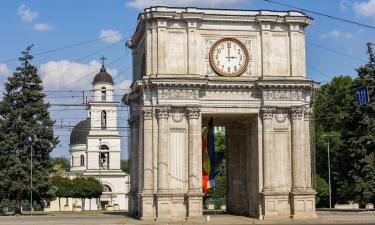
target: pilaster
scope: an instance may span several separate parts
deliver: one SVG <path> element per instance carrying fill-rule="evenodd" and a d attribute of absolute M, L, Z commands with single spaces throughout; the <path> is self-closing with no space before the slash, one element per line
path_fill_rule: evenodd
<path fill-rule="evenodd" d="M 158 121 L 158 137 L 159 141 L 158 146 L 158 189 L 156 194 L 157 202 L 157 220 L 170 220 L 171 216 L 170 211 L 171 213 L 171 205 L 172 207 L 171 198 L 171 192 L 169 186 L 169 176 L 168 172 L 169 164 L 168 160 L 169 146 L 169 127 L 168 123 L 169 113 L 171 108 L 167 106 L 161 106 L 156 109 L 156 114 Z"/>
<path fill-rule="evenodd" d="M 202 194 L 201 185 L 202 183 L 201 178 L 202 170 L 201 172 L 202 158 L 200 144 L 201 125 L 200 120 L 200 108 L 196 106 L 187 108 L 188 128 L 188 165 L 189 181 L 187 197 L 188 205 L 188 219 L 195 219 L 202 218 L 203 214 L 202 203 Z"/>
<path fill-rule="evenodd" d="M 154 204 L 153 199 L 154 201 L 153 190 L 153 151 L 152 146 L 153 134 L 152 123 L 153 115 L 153 111 L 151 107 L 142 107 L 143 131 L 143 174 L 143 186 L 141 191 L 140 196 L 141 205 L 142 209 L 140 213 L 141 220 L 154 220 Z"/>

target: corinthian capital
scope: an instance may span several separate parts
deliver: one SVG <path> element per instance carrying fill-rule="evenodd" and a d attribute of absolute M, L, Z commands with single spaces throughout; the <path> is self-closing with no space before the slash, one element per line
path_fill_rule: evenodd
<path fill-rule="evenodd" d="M 169 113 L 169 112 L 171 108 L 167 106 L 160 106 L 162 107 L 158 107 L 156 110 L 156 115 L 158 119 L 168 119 Z"/>
<path fill-rule="evenodd" d="M 308 121 L 308 119 L 309 121 L 312 115 L 312 109 L 310 107 L 306 107 L 303 109 L 304 119 L 304 120 Z"/>
<path fill-rule="evenodd" d="M 303 114 L 303 110 L 301 106 L 293 106 L 295 107 L 291 107 L 290 111 L 291 117 L 293 120 L 300 120 L 302 118 Z"/>
<path fill-rule="evenodd" d="M 188 119 L 199 119 L 200 113 L 200 109 L 197 107 L 189 107 L 185 110 L 187 110 L 187 115 Z"/>
<path fill-rule="evenodd" d="M 263 120 L 268 120 L 273 118 L 273 115 L 276 110 L 275 108 L 271 107 L 265 107 L 261 108 L 260 112 Z"/>
<path fill-rule="evenodd" d="M 142 107 L 141 111 L 142 115 L 145 120 L 148 120 L 152 119 L 153 113 L 153 111 L 151 107 Z"/>

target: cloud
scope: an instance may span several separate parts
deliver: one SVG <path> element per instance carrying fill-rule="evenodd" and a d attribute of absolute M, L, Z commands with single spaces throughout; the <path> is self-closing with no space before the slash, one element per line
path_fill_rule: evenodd
<path fill-rule="evenodd" d="M 345 40 L 351 39 L 353 38 L 352 34 L 347 32 L 343 32 L 338 30 L 332 30 L 332 31 L 326 34 L 321 35 L 320 39 L 325 39 L 330 38 L 338 40 L 343 39 L 347 39 Z"/>
<path fill-rule="evenodd" d="M 364 2 L 358 3 L 360 2 L 355 2 L 353 5 L 354 10 L 358 16 L 370 17 L 375 16 L 375 0 L 368 0 L 368 2 Z"/>
<path fill-rule="evenodd" d="M 45 86 L 47 90 L 56 90 L 65 89 L 63 90 L 76 89 L 85 90 L 90 89 L 95 75 L 99 72 L 101 67 L 101 63 L 95 60 L 90 61 L 88 64 L 83 64 L 67 60 L 62 60 L 58 61 L 50 61 L 46 63 L 41 65 L 39 69 Z M 107 69 L 108 74 L 109 72 L 114 78 L 118 73 L 117 69 Z"/>
<path fill-rule="evenodd" d="M 231 5 L 237 3 L 248 1 L 249 0 L 132 0 L 125 4 L 129 7 L 140 9 L 142 10 L 143 9 L 150 6 L 155 6 L 159 5 L 168 6 L 200 6 L 213 7 L 221 5 Z"/>
<path fill-rule="evenodd" d="M 115 31 L 111 29 L 106 29 L 108 30 L 101 30 L 99 37 L 103 42 L 110 43 L 116 43 L 120 41 L 122 36 L 120 32 L 119 31 Z"/>
<path fill-rule="evenodd" d="M 131 80 L 124 80 L 120 82 L 115 84 L 114 90 L 119 93 L 121 93 L 125 94 L 130 92 L 130 90 L 129 89 L 133 81 Z"/>
<path fill-rule="evenodd" d="M 0 76 L 2 76 L 9 77 L 7 76 L 11 75 L 11 71 L 10 70 L 6 64 L 1 64 L 0 62 Z"/>
<path fill-rule="evenodd" d="M 39 13 L 34 11 L 31 11 L 28 7 L 27 9 L 26 5 L 22 4 L 18 9 L 17 15 L 19 15 L 20 16 L 22 21 L 27 22 L 31 22 L 35 19 L 39 17 Z"/>
<path fill-rule="evenodd" d="M 33 30 L 35 30 L 41 32 L 53 30 L 53 26 L 47 23 L 36 23 L 35 25 L 34 23 Z"/>
<path fill-rule="evenodd" d="M 346 11 L 347 8 L 351 6 L 351 2 L 348 0 L 341 0 L 340 3 L 340 7 L 341 11 Z"/>

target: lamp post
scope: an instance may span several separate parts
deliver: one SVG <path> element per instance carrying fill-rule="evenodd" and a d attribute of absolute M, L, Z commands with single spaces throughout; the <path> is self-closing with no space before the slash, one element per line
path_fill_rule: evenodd
<path fill-rule="evenodd" d="M 329 196 L 329 208 L 332 208 L 332 198 L 331 181 L 331 173 L 330 156 L 330 141 L 329 137 L 333 135 L 329 135 L 325 134 L 322 136 L 327 137 L 327 157 L 328 173 L 328 180 Z"/>

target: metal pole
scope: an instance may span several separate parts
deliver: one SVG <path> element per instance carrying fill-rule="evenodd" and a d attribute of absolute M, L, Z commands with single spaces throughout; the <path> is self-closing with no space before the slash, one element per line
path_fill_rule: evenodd
<path fill-rule="evenodd" d="M 329 137 L 328 139 L 327 146 L 328 162 L 328 175 L 329 191 L 329 208 L 332 208 L 331 201 L 331 176 L 330 161 L 330 146 Z"/>
<path fill-rule="evenodd" d="M 32 174 L 33 176 L 33 169 L 32 171 L 33 165 L 32 166 L 33 162 L 32 163 L 33 156 L 33 147 L 31 142 L 30 158 L 30 198 L 31 196 L 30 201 L 31 213 L 30 213 L 32 217 L 33 207 L 33 192 L 32 194 L 33 185 L 32 181 L 33 177 Z"/>

